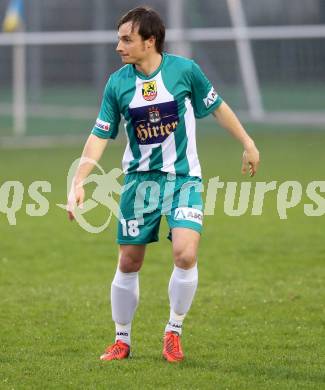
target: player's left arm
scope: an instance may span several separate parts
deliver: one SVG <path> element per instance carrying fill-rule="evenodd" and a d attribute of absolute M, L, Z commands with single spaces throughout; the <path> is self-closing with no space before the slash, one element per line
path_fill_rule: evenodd
<path fill-rule="evenodd" d="M 247 167 L 249 170 L 250 176 L 254 176 L 257 171 L 260 161 L 259 152 L 253 140 L 247 133 L 237 117 L 230 107 L 223 101 L 217 109 L 213 113 L 213 115 L 216 119 L 219 125 L 231 133 L 234 137 L 240 141 L 243 146 L 244 150 L 242 160 L 242 172 L 244 175 L 247 171 Z"/>

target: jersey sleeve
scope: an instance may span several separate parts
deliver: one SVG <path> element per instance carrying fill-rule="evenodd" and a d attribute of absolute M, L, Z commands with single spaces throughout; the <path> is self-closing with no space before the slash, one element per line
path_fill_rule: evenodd
<path fill-rule="evenodd" d="M 103 96 L 99 113 L 94 126 L 91 133 L 101 138 L 107 139 L 109 138 L 113 139 L 117 137 L 119 127 L 120 119 L 121 118 L 117 100 L 116 95 L 113 84 L 111 77 L 105 87 Z"/>
<path fill-rule="evenodd" d="M 210 82 L 205 75 L 198 64 L 197 65 L 193 60 L 192 64 L 191 79 L 191 98 L 195 116 L 197 118 L 202 118 L 206 116 L 212 112 L 219 107 L 223 100 L 217 93 Z"/>

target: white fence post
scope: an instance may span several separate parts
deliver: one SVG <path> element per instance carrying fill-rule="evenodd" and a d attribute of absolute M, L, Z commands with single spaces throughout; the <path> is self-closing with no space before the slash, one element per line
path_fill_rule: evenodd
<path fill-rule="evenodd" d="M 176 54 L 191 58 L 192 54 L 191 43 L 185 40 L 185 34 L 184 30 L 185 28 L 184 24 L 185 4 L 185 0 L 168 0 L 168 15 L 167 19 L 169 23 L 169 28 L 177 30 L 179 32 L 178 39 L 174 41 L 169 44 L 170 51 L 174 54 Z"/>
<path fill-rule="evenodd" d="M 255 64 L 251 46 L 247 33 L 247 24 L 241 0 L 227 0 L 228 7 L 232 23 L 235 30 L 236 40 L 236 45 L 238 53 L 241 74 L 248 103 L 250 115 L 251 115 L 253 119 L 260 119 L 264 116 L 264 112 Z"/>
<path fill-rule="evenodd" d="M 29 92 L 30 100 L 34 103 L 38 103 L 41 97 L 42 87 L 42 75 L 43 71 L 42 52 L 43 48 L 40 46 L 34 45 L 28 47 L 28 51 L 29 55 L 26 64 L 26 77 L 29 82 Z M 33 31 L 41 31 L 42 15 L 42 0 L 29 0 L 30 5 L 27 7 L 29 24 Z"/>
<path fill-rule="evenodd" d="M 14 128 L 14 134 L 17 136 L 25 135 L 26 131 L 26 46 L 24 42 L 19 41 L 14 44 L 13 49 L 13 106 Z"/>
<path fill-rule="evenodd" d="M 109 63 L 109 59 L 110 51 L 107 46 L 99 45 L 98 44 L 93 47 L 94 56 L 93 67 L 93 78 L 95 87 L 98 93 L 102 93 L 104 87 L 107 80 L 107 64 Z M 105 27 L 107 15 L 110 6 L 107 1 L 103 0 L 95 0 L 93 6 L 94 10 L 93 19 L 93 30 L 105 30 Z M 117 31 L 116 34 L 117 37 Z"/>

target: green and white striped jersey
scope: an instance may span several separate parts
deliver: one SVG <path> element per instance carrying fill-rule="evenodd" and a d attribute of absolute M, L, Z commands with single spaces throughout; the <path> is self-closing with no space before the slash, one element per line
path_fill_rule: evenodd
<path fill-rule="evenodd" d="M 212 112 L 221 104 L 222 100 L 197 64 L 192 60 L 177 56 L 164 53 L 160 67 L 152 74 L 147 76 L 137 71 L 135 67 L 129 63 L 111 75 L 105 88 L 101 108 L 92 133 L 101 138 L 115 138 L 118 132 L 121 114 L 124 118 L 127 143 L 122 163 L 124 173 L 156 170 L 175 174 L 201 177 L 201 170 L 196 148 L 196 127 L 195 118 L 201 118 Z"/>

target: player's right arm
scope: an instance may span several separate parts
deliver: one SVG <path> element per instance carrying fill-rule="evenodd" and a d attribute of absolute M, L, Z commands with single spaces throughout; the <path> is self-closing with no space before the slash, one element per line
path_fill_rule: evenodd
<path fill-rule="evenodd" d="M 99 114 L 91 134 L 86 142 L 76 173 L 73 180 L 68 198 L 67 207 L 68 215 L 70 220 L 74 220 L 74 215 L 73 211 L 76 206 L 82 207 L 85 194 L 83 186 L 83 183 L 101 157 L 106 147 L 108 139 L 115 139 L 118 133 L 120 118 L 120 112 L 115 92 L 114 83 L 111 76 L 105 88 Z"/>
<path fill-rule="evenodd" d="M 68 196 L 67 205 L 68 216 L 70 220 L 74 220 L 74 208 L 77 206 L 82 207 L 84 199 L 85 193 L 83 185 L 84 180 L 91 172 L 96 164 L 100 159 L 108 143 L 108 139 L 101 138 L 91 133 L 85 144 L 79 164 L 71 185 L 71 188 Z"/>

